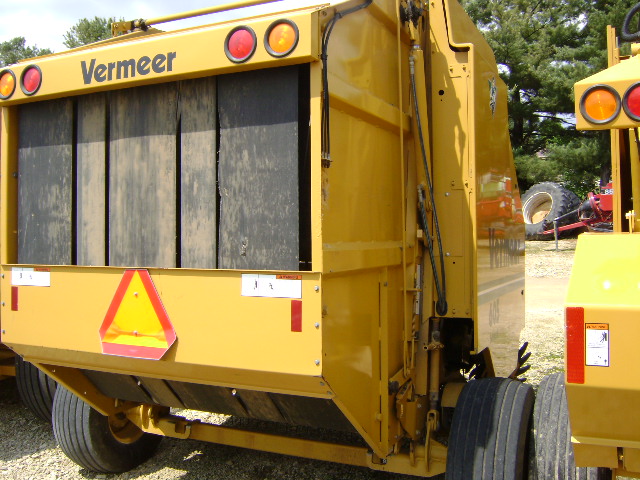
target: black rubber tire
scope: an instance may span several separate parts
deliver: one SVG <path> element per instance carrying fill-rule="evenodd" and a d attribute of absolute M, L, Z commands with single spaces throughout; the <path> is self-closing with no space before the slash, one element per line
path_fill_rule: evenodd
<path fill-rule="evenodd" d="M 576 467 L 571 442 L 571 435 L 564 379 L 564 375 L 559 372 L 544 377 L 539 386 L 534 411 L 532 458 L 535 474 L 531 477 L 536 480 L 611 480 L 612 476 L 611 470 L 603 468 L 594 468 Z"/>
<path fill-rule="evenodd" d="M 38 417 L 50 423 L 52 416 L 52 407 L 57 384 L 56 382 L 32 364 L 23 360 L 24 359 L 16 354 L 16 382 L 19 395 L 23 403 Z"/>
<path fill-rule="evenodd" d="M 636 3 L 636 5 L 632 7 L 626 15 L 623 21 L 623 25 L 621 31 L 621 39 L 626 42 L 637 42 L 640 38 L 640 31 L 638 31 L 638 24 L 636 23 L 634 32 L 631 29 L 631 22 L 633 18 L 640 10 L 640 3 Z"/>
<path fill-rule="evenodd" d="M 580 199 L 572 192 L 566 189 L 559 184 L 551 182 L 543 182 L 533 186 L 525 192 L 522 198 L 522 208 L 525 225 L 525 238 L 528 240 L 550 240 L 554 239 L 553 234 L 542 235 L 542 231 L 553 229 L 553 220 L 572 211 L 576 211 L 574 215 L 570 215 L 562 219 L 558 223 L 559 226 L 567 225 L 578 221 L 578 215 L 577 210 L 581 203 Z M 549 208 L 548 214 L 541 219 L 534 214 L 540 210 L 545 210 Z M 540 208 L 547 202 L 552 204 L 544 208 Z M 577 230 L 572 233 L 577 233 L 581 230 Z M 565 236 L 571 233 L 564 233 Z"/>
<path fill-rule="evenodd" d="M 157 449 L 162 437 L 145 433 L 130 443 L 123 443 L 115 437 L 109 425 L 108 417 L 102 415 L 64 387 L 59 386 L 56 392 L 53 407 L 53 429 L 54 435 L 60 447 L 69 458 L 82 467 L 88 470 L 99 473 L 119 473 L 131 470 L 151 457 Z"/>
<path fill-rule="evenodd" d="M 446 480 L 522 480 L 526 478 L 527 462 L 527 450 L 534 399 L 534 392 L 532 387 L 515 380 L 504 378 L 489 378 L 469 381 L 462 390 L 454 412 L 448 446 Z"/>

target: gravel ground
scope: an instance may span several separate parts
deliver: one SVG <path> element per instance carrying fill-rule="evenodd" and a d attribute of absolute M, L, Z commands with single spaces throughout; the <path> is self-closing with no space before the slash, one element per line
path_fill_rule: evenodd
<path fill-rule="evenodd" d="M 66 457 L 56 445 L 49 425 L 33 417 L 19 401 L 15 381 L 11 379 L 0 382 L 0 478 L 26 480 L 53 480 L 100 479 L 121 480 L 148 479 L 167 480 L 171 479 L 254 480 L 343 480 L 388 480 L 392 477 L 387 474 L 366 469 L 240 449 L 192 441 L 164 439 L 155 457 L 133 471 L 120 475 L 100 475 L 82 469 Z M 551 305 L 537 298 L 527 301 L 527 322 L 521 338 L 529 341 L 533 367 L 528 373 L 529 382 L 537 384 L 544 375 L 562 367 L 563 317 L 562 303 L 556 302 Z M 552 242 L 528 242 L 526 247 L 527 255 L 527 280 L 535 286 L 544 286 L 546 281 L 559 283 L 560 287 L 565 285 L 571 269 L 576 240 L 563 240 L 557 253 Z M 557 292 L 556 283 L 553 288 L 540 290 Z"/>
<path fill-rule="evenodd" d="M 559 240 L 557 251 L 554 242 L 542 242 L 536 241 L 526 242 L 526 323 L 521 335 L 521 342 L 529 342 L 529 350 L 532 354 L 529 362 L 532 366 L 526 375 L 529 382 L 536 386 L 545 375 L 563 369 L 564 355 L 564 301 L 573 262 L 573 258 L 577 240 L 573 239 Z"/>

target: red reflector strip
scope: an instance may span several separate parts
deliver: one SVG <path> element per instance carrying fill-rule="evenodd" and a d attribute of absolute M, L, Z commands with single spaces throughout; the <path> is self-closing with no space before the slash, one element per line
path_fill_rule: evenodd
<path fill-rule="evenodd" d="M 566 339 L 566 365 L 567 383 L 584 384 L 585 380 L 585 338 L 584 307 L 567 307 L 565 313 Z"/>
<path fill-rule="evenodd" d="M 105 354 L 135 358 L 157 360 L 161 359 L 168 350 L 165 348 L 160 348 L 140 346 L 136 346 L 121 344 L 116 344 L 104 342 L 102 344 L 104 354 Z"/>
<path fill-rule="evenodd" d="M 11 291 L 11 310 L 14 311 L 18 311 L 18 287 L 16 286 L 12 286 Z"/>
<path fill-rule="evenodd" d="M 302 300 L 291 300 L 291 332 L 302 332 Z"/>

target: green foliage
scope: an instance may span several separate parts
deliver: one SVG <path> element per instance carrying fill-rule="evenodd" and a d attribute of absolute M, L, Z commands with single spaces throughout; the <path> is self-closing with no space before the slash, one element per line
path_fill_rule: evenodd
<path fill-rule="evenodd" d="M 562 183 L 582 196 L 594 188 L 600 178 L 606 182 L 610 173 L 608 132 L 577 132 L 573 124 L 574 105 L 573 83 L 607 67 L 606 24 L 612 24 L 619 29 L 626 13 L 637 0 L 462 0 L 462 4 L 483 33 L 494 51 L 501 75 L 509 90 L 510 133 L 516 162 L 520 187 L 524 190 L 541 181 L 554 181 Z"/>
<path fill-rule="evenodd" d="M 105 39 L 111 38 L 111 24 L 117 21 L 114 17 L 110 18 L 96 17 L 92 19 L 83 18 L 76 23 L 68 32 L 64 34 L 64 45 L 69 48 L 74 48 Z"/>
<path fill-rule="evenodd" d="M 47 54 L 53 53 L 50 49 L 41 49 L 35 46 L 27 47 L 26 44 L 26 39 L 23 37 L 16 37 L 10 40 L 0 43 L 0 67 L 2 67 L 16 63 L 21 60 Z"/>

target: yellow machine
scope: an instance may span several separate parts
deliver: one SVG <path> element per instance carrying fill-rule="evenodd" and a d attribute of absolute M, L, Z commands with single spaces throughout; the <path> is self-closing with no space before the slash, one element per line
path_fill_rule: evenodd
<path fill-rule="evenodd" d="M 65 453 L 86 469 L 102 472 L 126 471 L 151 456 L 161 436 L 196 439 L 428 477 L 446 472 L 447 479 L 523 479 L 527 468 L 527 434 L 533 406 L 533 389 L 519 381 L 527 356 L 518 346 L 524 319 L 524 230 L 508 135 L 505 85 L 501 82 L 491 50 L 456 0 L 355 0 L 343 2 L 305 2 L 287 10 L 277 2 L 240 1 L 183 15 L 222 13 L 203 26 L 165 33 L 152 27 L 176 17 L 116 24 L 114 39 L 10 66 L 0 71 L 1 142 L 0 285 L 2 342 L 60 383 L 53 405 L 54 434 Z M 221 413 L 249 419 L 247 428 L 199 423 L 176 416 L 174 408 Z M 255 432 L 251 419 L 299 426 L 294 435 Z M 318 428 L 344 432 L 342 441 L 319 441 Z M 261 4 L 261 14 L 238 9 Z"/>
<path fill-rule="evenodd" d="M 640 45 L 633 43 L 630 57 L 621 56 L 615 32 L 610 26 L 608 33 L 609 43 L 609 68 L 575 84 L 577 128 L 588 130 L 611 130 L 611 141 L 614 202 L 614 232 L 610 234 L 584 234 L 579 237 L 567 299 L 566 318 L 566 390 L 576 464 L 611 469 L 617 475 L 640 478 L 640 420 L 635 412 L 640 401 L 640 380 L 633 355 L 636 348 L 634 341 L 638 335 L 638 315 L 640 311 L 640 280 L 638 273 L 640 266 L 640 218 L 640 169 L 638 144 L 640 121 Z M 632 18 L 640 11 L 640 4 L 636 4 L 626 17 L 622 32 L 623 41 L 639 42 L 640 35 L 629 33 Z"/>

